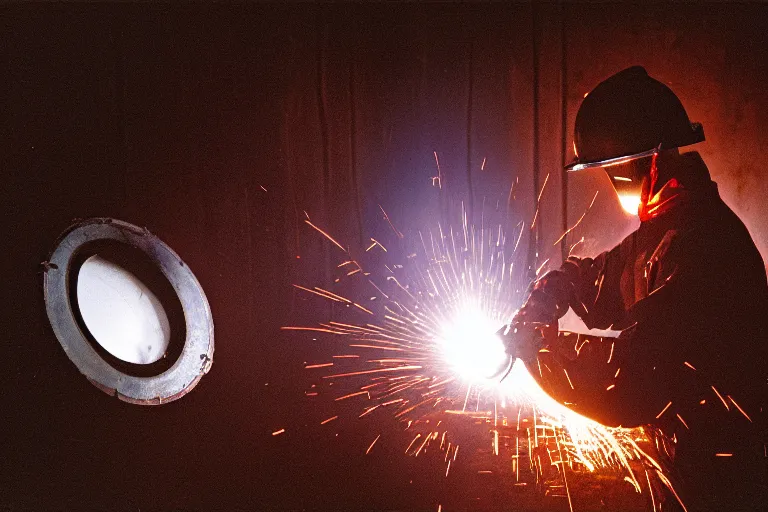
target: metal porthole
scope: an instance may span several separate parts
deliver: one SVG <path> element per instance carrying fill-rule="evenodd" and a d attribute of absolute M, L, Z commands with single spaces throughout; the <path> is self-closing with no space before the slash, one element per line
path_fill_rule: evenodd
<path fill-rule="evenodd" d="M 44 291 L 47 314 L 56 336 L 70 360 L 99 389 L 126 402 L 144 405 L 156 405 L 176 400 L 189 392 L 210 369 L 214 350 L 213 323 L 209 305 L 201 286 L 189 268 L 172 249 L 147 230 L 122 221 L 108 218 L 92 218 L 71 226 L 63 233 L 45 266 Z M 98 291 L 115 294 L 131 314 L 142 308 L 156 314 L 136 321 L 140 328 L 130 329 L 121 324 L 125 316 L 111 311 L 109 304 L 98 305 Z M 118 346 L 127 329 L 135 337 L 138 349 Z M 119 284 L 121 294 L 133 289 L 132 303 L 115 291 Z M 100 315 L 106 315 L 106 320 L 99 323 Z M 142 328 L 145 324 L 151 327 L 146 333 Z M 115 333 L 104 333 L 112 327 Z"/>

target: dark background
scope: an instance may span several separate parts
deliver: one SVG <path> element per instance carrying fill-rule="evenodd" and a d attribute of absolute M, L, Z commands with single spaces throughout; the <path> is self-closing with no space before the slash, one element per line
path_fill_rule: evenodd
<path fill-rule="evenodd" d="M 511 183 L 518 181 L 511 207 L 516 219 L 532 218 L 535 198 L 549 174 L 538 225 L 539 259 L 557 264 L 564 248 L 585 236 L 579 251 L 589 255 L 614 245 L 634 224 L 619 208 L 606 177 L 596 170 L 564 179 L 560 163 L 571 158 L 569 134 L 581 97 L 602 79 L 630 65 L 640 64 L 679 94 L 692 120 L 703 122 L 708 140 L 699 147 L 726 202 L 743 218 L 764 256 L 768 254 L 768 183 L 765 178 L 768 7 L 760 4 L 682 3 L 577 4 L 198 5 L 99 5 L 21 4 L 0 6 L 1 119 L 3 271 L 3 306 L 0 435 L 0 510 L 286 509 L 335 510 L 466 508 L 477 487 L 468 469 L 447 480 L 430 463 L 406 459 L 395 423 L 340 421 L 326 430 L 317 423 L 334 414 L 332 402 L 304 397 L 309 381 L 301 363 L 328 355 L 322 345 L 282 333 L 279 326 L 319 321 L 329 314 L 324 305 L 294 294 L 292 283 L 323 285 L 329 280 L 330 246 L 302 222 L 305 214 L 349 245 L 391 235 L 378 205 L 406 235 L 433 222 L 447 201 L 464 199 L 478 213 L 485 205 L 507 204 Z M 178 252 L 195 272 L 211 303 L 216 329 L 214 366 L 193 393 L 162 407 L 135 407 L 101 393 L 84 379 L 66 357 L 46 321 L 40 268 L 59 234 L 76 218 L 111 216 L 148 228 Z M 598 189 L 595 206 L 564 246 L 552 244 L 580 215 Z M 483 508 L 515 508 L 489 491 L 483 491 Z M 439 155 L 444 187 L 433 188 L 430 178 L 437 174 L 433 152 Z M 372 438 L 384 431 L 378 450 L 363 456 Z"/>

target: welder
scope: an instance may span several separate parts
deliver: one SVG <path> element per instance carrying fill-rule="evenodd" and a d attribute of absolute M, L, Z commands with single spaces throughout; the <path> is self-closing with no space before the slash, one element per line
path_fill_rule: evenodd
<path fill-rule="evenodd" d="M 584 98 L 575 121 L 575 161 L 566 168 L 572 172 L 601 167 L 608 175 L 621 199 L 637 195 L 640 227 L 611 250 L 590 258 L 568 257 L 561 267 L 534 281 L 528 298 L 512 322 L 507 351 L 521 358 L 546 391 L 576 411 L 609 426 L 642 427 L 653 437 L 678 499 L 668 489 L 664 509 L 766 511 L 765 402 L 768 395 L 768 289 L 766 267 L 745 226 L 721 198 L 699 153 L 679 149 L 705 140 L 702 125 L 691 122 L 680 100 L 669 88 L 636 66 L 609 77 Z M 621 331 L 615 338 L 557 332 L 558 320 L 571 308 L 589 328 Z"/>

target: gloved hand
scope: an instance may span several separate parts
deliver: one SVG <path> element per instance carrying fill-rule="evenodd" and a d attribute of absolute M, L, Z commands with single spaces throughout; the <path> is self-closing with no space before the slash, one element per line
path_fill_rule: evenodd
<path fill-rule="evenodd" d="M 504 343 L 506 352 L 511 357 L 513 361 L 518 358 L 524 361 L 529 361 L 535 358 L 538 351 L 546 345 L 546 341 L 552 337 L 557 335 L 557 325 L 554 326 L 540 323 L 529 323 L 518 322 L 506 325 L 500 329 L 497 333 Z"/>
<path fill-rule="evenodd" d="M 573 292 L 573 284 L 566 274 L 558 269 L 549 272 L 533 283 L 528 299 L 512 320 L 512 324 L 528 323 L 558 326 L 556 321 L 567 312 Z"/>

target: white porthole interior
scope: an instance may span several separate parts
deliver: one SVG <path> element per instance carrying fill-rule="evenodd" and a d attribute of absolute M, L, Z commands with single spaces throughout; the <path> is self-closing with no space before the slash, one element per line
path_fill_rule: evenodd
<path fill-rule="evenodd" d="M 76 295 L 83 322 L 95 340 L 112 355 L 126 362 L 138 364 L 148 364 L 158 361 L 168 349 L 171 334 L 169 320 L 161 302 L 140 279 L 119 265 L 102 257 L 97 254 L 88 258 L 81 266 L 78 274 Z"/>

